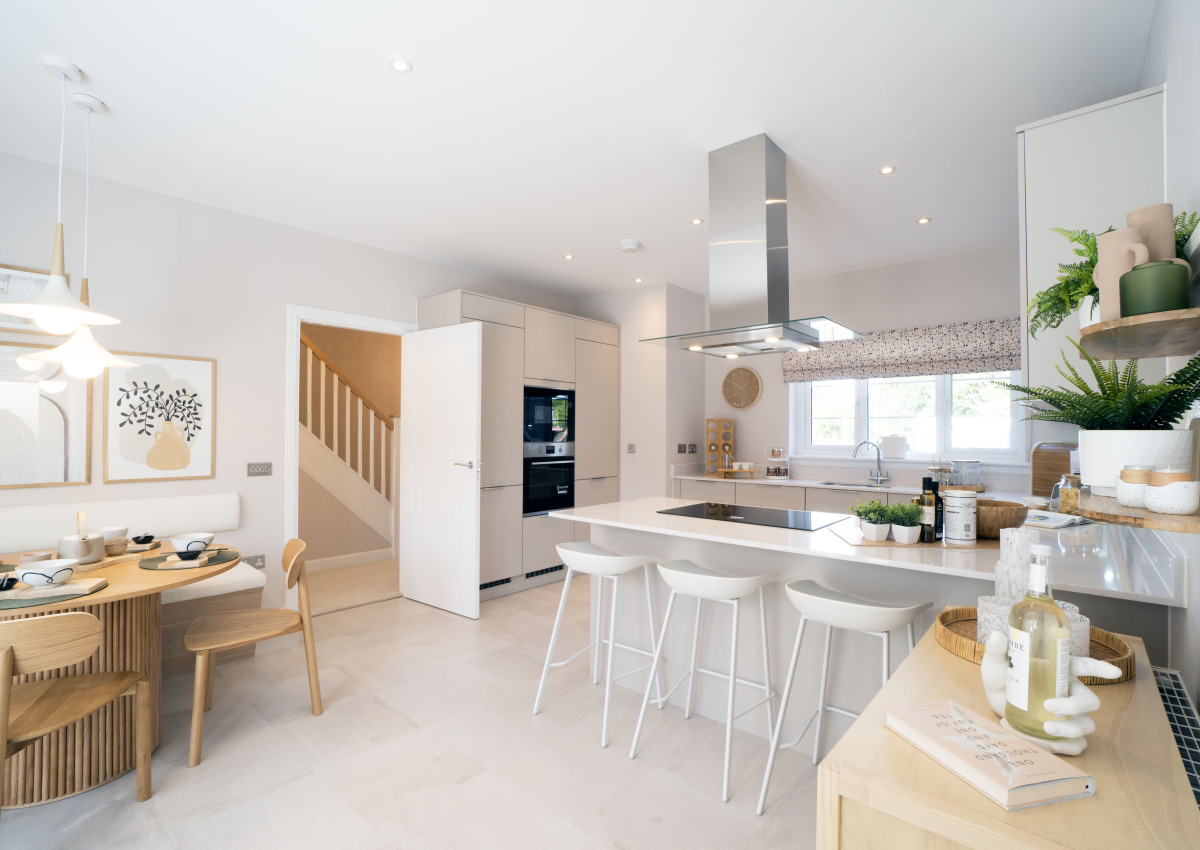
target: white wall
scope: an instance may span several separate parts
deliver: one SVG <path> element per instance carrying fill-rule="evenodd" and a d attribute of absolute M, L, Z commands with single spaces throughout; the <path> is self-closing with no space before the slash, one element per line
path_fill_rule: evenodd
<path fill-rule="evenodd" d="M 655 284 L 589 298 L 582 305 L 586 315 L 621 326 L 621 499 L 628 499 L 669 494 L 671 464 L 700 461 L 700 455 L 678 455 L 677 443 L 700 443 L 703 438 L 703 365 L 701 356 L 639 341 L 701 327 L 704 315 L 704 297 L 670 284 Z M 632 442 L 637 451 L 630 455 L 625 447 Z"/>
<path fill-rule="evenodd" d="M 242 528 L 225 539 L 248 554 L 266 553 L 268 565 L 278 564 L 283 542 L 283 441 L 285 420 L 298 414 L 284 408 L 286 306 L 290 303 L 415 323 L 417 298 L 461 287 L 578 313 L 573 299 L 334 239 L 111 182 L 92 179 L 89 270 L 93 307 L 122 318 L 123 324 L 95 331 L 101 343 L 114 350 L 217 358 L 216 478 L 210 480 L 103 485 L 102 480 L 102 379 L 94 380 L 92 484 L 78 487 L 17 489 L 0 492 L 0 505 L 237 491 L 243 499 Z M 16 157 L 0 155 L 0 264 L 44 269 L 49 267 L 55 219 L 56 169 Z M 68 173 L 63 188 L 67 271 L 76 286 L 82 262 L 82 176 Z M 264 605 L 283 604 L 281 572 L 270 568 Z M 273 461 L 275 476 L 248 479 L 244 471 L 249 461 Z M 28 335 L 0 334 L 7 341 L 30 340 Z"/>

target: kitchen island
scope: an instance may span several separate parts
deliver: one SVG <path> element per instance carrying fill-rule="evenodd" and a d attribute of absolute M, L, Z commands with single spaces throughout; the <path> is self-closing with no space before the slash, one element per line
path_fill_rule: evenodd
<path fill-rule="evenodd" d="M 806 578 L 865 599 L 894 603 L 933 602 L 933 607 L 914 624 L 919 634 L 930 626 L 936 613 L 947 605 L 974 605 L 978 596 L 992 594 L 997 549 L 902 546 L 852 546 L 829 527 L 810 532 L 660 514 L 661 510 L 693 504 L 695 500 L 654 497 L 554 512 L 552 516 L 590 524 L 593 543 L 623 554 L 645 554 L 650 559 L 688 558 L 701 565 L 732 574 L 774 573 L 786 581 Z M 1057 546 L 1051 570 L 1056 597 L 1075 602 L 1095 626 L 1143 638 L 1152 663 L 1166 665 L 1170 611 L 1186 607 L 1188 554 L 1173 535 L 1097 524 L 1055 532 L 1042 531 L 1042 541 Z M 854 710 L 863 708 L 878 687 L 878 639 L 863 634 L 839 634 L 834 642 L 830 702 Z M 799 617 L 778 587 L 767 588 L 772 680 L 779 689 Z M 822 640 L 818 637 L 806 639 L 798 673 L 797 706 L 788 715 L 797 733 L 815 706 Z M 649 646 L 644 600 L 632 592 L 622 599 L 621 641 Z M 692 629 L 680 626 L 669 635 L 664 653 L 671 683 L 686 669 Z M 724 718 L 723 687 L 700 688 L 699 712 L 713 718 Z M 717 670 L 728 666 L 724 647 L 702 646 L 702 663 Z M 739 720 L 739 727 L 764 737 L 767 733 L 763 712 L 753 712 Z M 762 675 L 762 660 L 747 656 L 743 659 L 748 679 Z M 907 651 L 905 640 L 892 640 L 892 664 L 895 668 Z M 655 603 L 660 620 L 667 593 L 660 581 Z M 757 614 L 750 605 L 742 616 L 753 621 Z M 834 733 L 846 727 L 833 717 Z M 629 677 L 630 686 L 639 687 L 639 677 Z M 749 635 L 758 623 L 745 624 Z M 632 659 L 618 673 L 634 667 Z M 719 620 L 712 632 L 721 634 Z"/>

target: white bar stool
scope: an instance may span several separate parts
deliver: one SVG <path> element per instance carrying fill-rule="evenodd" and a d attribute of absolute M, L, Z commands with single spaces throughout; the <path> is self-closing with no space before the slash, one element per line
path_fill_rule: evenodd
<path fill-rule="evenodd" d="M 825 588 L 810 579 L 788 583 L 785 588 L 789 600 L 801 615 L 777 721 L 771 741 L 770 750 L 757 810 L 758 814 L 762 814 L 782 730 L 793 686 L 805 626 L 809 620 L 825 624 L 826 634 L 818 707 L 797 738 L 785 746 L 794 748 L 806 734 L 814 719 L 818 722 L 814 738 L 813 765 L 818 763 L 823 713 L 827 710 L 853 718 L 859 717 L 857 713 L 826 704 L 832 632 L 835 628 L 875 635 L 882 639 L 882 683 L 890 677 L 890 630 L 907 626 L 909 652 L 914 648 L 913 620 L 932 605 L 928 602 L 909 606 L 895 606 L 867 601 Z"/>
<path fill-rule="evenodd" d="M 614 648 L 620 648 L 653 658 L 653 644 L 649 650 L 617 642 L 614 637 L 618 613 L 619 577 L 643 566 L 651 642 L 656 634 L 649 566 L 658 559 L 644 555 L 620 555 L 601 548 L 589 542 L 574 542 L 556 545 L 556 550 L 567 570 L 562 593 L 532 713 L 539 714 L 548 672 L 553 667 L 564 666 L 594 647 L 593 684 L 599 683 L 601 646 L 607 643 L 607 654 L 601 746 L 607 747 L 612 682 L 647 669 L 650 665 L 644 665 L 614 678 L 612 674 Z M 575 573 L 597 576 L 600 580 L 597 610 L 599 619 L 595 640 L 563 661 L 552 662 L 572 579 Z M 608 638 L 604 638 L 603 619 L 605 579 L 612 583 L 608 632 Z M 651 673 L 652 683 L 657 687 L 659 707 L 665 704 L 662 694 L 661 673 L 657 681 Z"/>
<path fill-rule="evenodd" d="M 727 708 L 722 800 L 729 801 L 733 720 L 766 703 L 769 729 L 772 725 L 772 698 L 774 693 L 770 685 L 770 664 L 763 587 L 778 580 L 776 575 L 731 576 L 699 566 L 688 560 L 680 559 L 658 564 L 659 573 L 671 590 L 651 670 L 652 679 L 661 669 L 662 650 L 676 600 L 679 595 L 695 597 L 697 602 L 690 667 L 687 673 L 660 699 L 664 702 L 685 681 L 689 682 L 684 719 L 691 717 L 696 673 L 703 673 L 730 681 Z M 703 608 L 706 601 L 729 604 L 733 607 L 729 674 L 698 667 L 697 663 Z M 760 612 L 764 679 L 762 684 L 738 678 L 736 674 L 740 607 L 741 599 L 757 591 Z M 736 683 L 762 690 L 764 698 L 734 715 Z M 647 705 L 651 699 L 649 682 L 642 704 L 630 752 L 630 759 L 635 757 Z"/>

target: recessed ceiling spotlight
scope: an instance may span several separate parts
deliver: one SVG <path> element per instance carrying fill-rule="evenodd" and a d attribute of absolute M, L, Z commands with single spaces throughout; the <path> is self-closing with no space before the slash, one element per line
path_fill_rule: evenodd
<path fill-rule="evenodd" d="M 927 217 L 923 217 L 918 219 L 917 218 L 917 223 L 922 225 L 930 223 L 931 219 Z"/>
<path fill-rule="evenodd" d="M 767 343 L 778 343 L 781 339 L 774 337 L 769 337 L 764 340 Z"/>
<path fill-rule="evenodd" d="M 563 255 L 563 259 L 568 261 L 574 259 L 574 255 L 569 253 Z"/>
<path fill-rule="evenodd" d="M 407 74 L 413 71 L 413 67 L 412 63 L 402 57 L 394 56 L 389 61 L 389 67 L 396 72 L 403 74 Z"/>
<path fill-rule="evenodd" d="M 885 175 L 893 173 L 895 171 L 895 167 L 890 165 L 885 165 L 880 169 L 880 173 Z"/>
<path fill-rule="evenodd" d="M 703 224 L 703 219 L 697 218 L 695 218 L 690 221 L 694 225 L 698 225 Z"/>
<path fill-rule="evenodd" d="M 688 350 L 693 351 L 701 351 L 702 347 L 699 345 L 692 345 L 691 347 L 690 345 Z"/>
<path fill-rule="evenodd" d="M 726 359 L 737 359 L 739 355 L 735 353 L 733 353 L 725 355 Z"/>
<path fill-rule="evenodd" d="M 637 279 L 636 277 L 634 282 L 639 284 L 643 282 L 643 278 L 639 277 Z"/>

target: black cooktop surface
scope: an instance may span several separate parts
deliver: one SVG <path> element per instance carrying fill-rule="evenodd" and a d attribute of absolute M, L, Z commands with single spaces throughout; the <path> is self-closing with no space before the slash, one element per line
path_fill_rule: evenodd
<path fill-rule="evenodd" d="M 676 508 L 661 510 L 657 513 L 723 521 L 807 531 L 814 531 L 832 524 L 846 518 L 845 514 L 778 509 L 709 503 L 697 503 Z"/>

